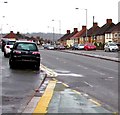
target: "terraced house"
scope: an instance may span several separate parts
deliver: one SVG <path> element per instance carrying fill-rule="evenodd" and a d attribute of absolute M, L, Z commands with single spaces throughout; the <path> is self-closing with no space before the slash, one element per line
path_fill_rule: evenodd
<path fill-rule="evenodd" d="M 113 42 L 120 43 L 120 22 L 119 22 L 111 28 L 107 31 L 106 30 L 105 37 L 105 43 L 110 41 Z"/>
<path fill-rule="evenodd" d="M 87 32 L 87 36 L 86 38 L 86 34 L 85 32 L 82 36 L 81 34 L 81 39 L 83 39 L 85 44 L 87 42 L 91 43 L 96 42 L 95 35 L 95 34 L 100 28 L 98 25 L 98 23 L 93 23 L 93 25 Z M 84 41 L 84 39 L 85 39 L 85 40 Z"/>
<path fill-rule="evenodd" d="M 73 45 L 73 40 L 70 38 L 73 36 L 78 32 L 78 29 L 76 28 L 74 28 L 74 30 L 71 34 L 69 29 L 68 31 L 67 29 L 67 33 L 64 35 L 63 34 L 63 38 L 62 36 L 58 41 L 63 45 L 67 47 L 71 47 L 69 46 Z"/>
<path fill-rule="evenodd" d="M 71 39 L 74 45 L 75 44 L 83 44 L 84 43 L 84 39 L 81 38 L 81 34 L 82 36 L 85 32 L 86 34 L 86 26 L 82 26 L 82 30 L 77 32 L 75 35 L 71 37 Z"/>
<path fill-rule="evenodd" d="M 104 24 L 97 32 L 96 30 L 95 37 L 96 41 L 98 44 L 102 43 L 103 45 L 105 42 L 105 33 L 110 29 L 116 25 L 112 22 L 112 19 L 106 19 L 106 24 Z"/>
<path fill-rule="evenodd" d="M 62 45 L 66 46 L 67 45 L 69 46 L 75 44 L 82 44 L 87 42 L 91 43 L 95 43 L 99 46 L 100 44 L 104 45 L 106 42 L 111 41 L 118 43 L 120 43 L 120 21 L 118 24 L 114 24 L 112 21 L 112 19 L 106 19 L 106 23 L 101 27 L 98 26 L 98 23 L 93 23 L 93 26 L 89 29 L 87 31 L 87 38 L 86 35 L 86 26 L 82 26 L 82 29 L 79 31 L 78 32 L 76 27 L 76 30 L 74 27 L 74 32 L 70 33 L 70 30 L 67 30 L 67 33 L 60 38 L 59 41 Z"/>

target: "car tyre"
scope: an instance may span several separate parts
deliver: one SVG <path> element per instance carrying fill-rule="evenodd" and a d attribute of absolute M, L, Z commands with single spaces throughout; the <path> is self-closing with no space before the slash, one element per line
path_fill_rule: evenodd
<path fill-rule="evenodd" d="M 14 69 L 15 67 L 15 63 L 14 63 L 11 61 L 9 61 L 9 65 L 11 69 Z"/>
<path fill-rule="evenodd" d="M 37 70 L 39 70 L 40 69 L 40 65 L 35 65 L 34 69 Z"/>
<path fill-rule="evenodd" d="M 7 59 L 8 56 L 4 50 L 4 57 L 6 57 Z"/>

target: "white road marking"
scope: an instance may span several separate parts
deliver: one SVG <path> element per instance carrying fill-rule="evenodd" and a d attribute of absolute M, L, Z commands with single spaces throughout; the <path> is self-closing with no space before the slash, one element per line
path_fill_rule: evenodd
<path fill-rule="evenodd" d="M 55 72 L 62 73 L 70 73 L 70 71 L 64 70 L 57 70 L 56 68 Z"/>
<path fill-rule="evenodd" d="M 41 64 L 40 68 L 41 66 L 41 70 L 45 71 L 48 75 L 53 76 L 55 77 L 59 75 L 60 76 L 67 76 L 80 77 L 84 77 L 84 76 L 80 74 L 70 73 L 63 73 L 59 72 L 61 73 L 57 72 L 53 71 L 53 70 L 48 68 Z M 70 72 L 68 71 L 61 71 L 64 72 Z"/>
<path fill-rule="evenodd" d="M 105 67 L 101 67 L 103 68 L 111 71 L 118 72 L 118 69 L 116 70 Z M 99 65 L 98 67 L 100 67 Z"/>
<path fill-rule="evenodd" d="M 109 77 L 104 80 L 111 80 L 115 77 Z"/>
<path fill-rule="evenodd" d="M 105 74 L 95 70 L 92 70 L 92 71 L 97 73 L 101 75 L 105 75 Z"/>
<path fill-rule="evenodd" d="M 93 87 L 93 85 L 89 84 L 89 83 L 85 81 L 83 82 L 91 87 Z"/>
<path fill-rule="evenodd" d="M 61 73 L 57 73 L 57 75 L 62 76 L 68 76 L 81 77 L 85 77 L 83 75 L 79 74 L 71 73 L 67 74 Z"/>

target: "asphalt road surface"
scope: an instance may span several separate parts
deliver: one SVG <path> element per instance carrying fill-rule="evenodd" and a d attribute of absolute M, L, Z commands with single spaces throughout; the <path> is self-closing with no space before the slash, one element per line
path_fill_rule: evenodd
<path fill-rule="evenodd" d="M 67 53 L 57 51 L 47 50 L 40 50 L 42 59 L 41 63 L 45 66 L 51 69 L 56 72 L 57 76 L 57 79 L 69 85 L 72 89 L 77 89 L 75 90 L 85 93 L 87 96 L 87 94 L 98 101 L 105 107 L 114 111 L 118 111 L 118 64 L 117 62 L 113 62 L 108 60 L 104 60 L 90 57 L 78 55 Z"/>
<path fill-rule="evenodd" d="M 2 96 L 2 113 L 21 113 L 23 111 L 27 104 L 33 96 L 35 92 L 35 90 L 39 87 L 41 82 L 42 72 L 38 71 L 35 71 L 31 68 L 25 67 L 23 70 L 23 67 L 13 70 L 9 68 L 8 62 L 8 58 L 4 58 L 3 54 L 0 50 L 0 71 L 1 76 L 0 74 L 1 83 L 0 81 Z"/>

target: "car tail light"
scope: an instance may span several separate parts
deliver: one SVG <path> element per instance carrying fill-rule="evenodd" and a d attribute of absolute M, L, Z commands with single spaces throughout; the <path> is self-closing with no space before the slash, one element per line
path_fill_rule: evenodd
<path fill-rule="evenodd" d="M 14 53 L 19 54 L 21 54 L 21 51 L 14 51 Z"/>
<path fill-rule="evenodd" d="M 34 52 L 31 54 L 40 54 L 40 52 Z"/>
<path fill-rule="evenodd" d="M 10 48 L 10 46 L 5 46 L 8 48 Z"/>

